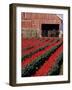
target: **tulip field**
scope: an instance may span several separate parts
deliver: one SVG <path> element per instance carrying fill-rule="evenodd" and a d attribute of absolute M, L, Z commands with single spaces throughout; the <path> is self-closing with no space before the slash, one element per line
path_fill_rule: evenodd
<path fill-rule="evenodd" d="M 63 38 L 53 37 L 43 37 L 41 38 L 22 38 L 21 49 L 21 58 L 22 56 L 21 61 L 21 76 L 23 77 L 42 76 L 55 75 L 59 75 L 63 74 L 63 65 L 62 67 L 63 63 Z"/>

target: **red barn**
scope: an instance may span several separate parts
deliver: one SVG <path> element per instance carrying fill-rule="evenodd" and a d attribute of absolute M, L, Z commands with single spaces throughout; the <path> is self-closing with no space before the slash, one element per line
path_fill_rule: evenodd
<path fill-rule="evenodd" d="M 28 13 L 22 12 L 21 15 L 21 24 L 22 32 L 22 36 L 26 38 L 27 37 L 58 37 L 59 36 L 59 32 L 62 26 L 63 20 L 56 14 L 47 14 L 43 13 L 45 14 L 41 13 Z"/>

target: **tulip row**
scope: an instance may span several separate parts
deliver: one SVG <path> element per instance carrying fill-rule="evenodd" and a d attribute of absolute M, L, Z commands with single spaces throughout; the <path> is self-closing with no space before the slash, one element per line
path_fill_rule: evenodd
<path fill-rule="evenodd" d="M 62 52 L 57 59 L 55 63 L 50 71 L 50 73 L 49 71 L 47 75 L 59 75 L 60 73 L 61 67 L 63 64 L 63 52 Z M 61 71 L 62 73 L 63 75 L 63 70 Z"/>
<path fill-rule="evenodd" d="M 33 49 L 35 50 L 36 47 L 43 45 L 43 43 L 47 44 L 46 43 L 51 41 L 55 39 L 48 39 L 50 38 L 41 40 L 39 38 L 38 42 L 37 40 L 35 41 L 31 41 L 27 40 L 30 41 L 28 43 L 24 42 L 22 43 L 27 44 L 28 47 L 26 47 L 22 46 L 22 55 L 29 52 L 32 48 Z"/>
<path fill-rule="evenodd" d="M 36 45 L 36 41 L 38 45 L 39 44 L 44 41 L 47 40 L 49 40 L 49 38 L 44 38 L 43 40 L 39 38 L 35 38 L 25 39 L 26 38 L 22 39 L 22 48 L 24 48 L 25 49 Z"/>
<path fill-rule="evenodd" d="M 38 45 L 40 46 L 37 46 L 28 50 L 24 51 L 23 53 L 22 51 L 22 61 L 26 58 L 28 58 L 29 56 L 29 58 L 34 54 L 45 49 L 47 47 L 59 41 L 59 39 L 54 40 L 52 39 L 53 40 L 48 40 L 48 41 L 41 44 Z"/>
<path fill-rule="evenodd" d="M 28 64 L 26 67 L 22 68 L 22 77 L 25 77 L 33 75 L 36 71 L 37 70 L 41 67 L 50 56 L 60 47 L 61 47 L 62 43 L 61 41 L 60 43 L 56 42 L 58 43 L 49 47 L 52 47 L 47 49 L 46 47 L 45 52 L 41 53 L 41 55 L 37 56 L 39 57 L 34 58 L 34 60 L 29 63 Z"/>
<path fill-rule="evenodd" d="M 53 75 L 51 74 L 55 75 L 56 74 L 58 74 L 59 71 L 57 72 L 55 72 L 56 73 L 54 74 L 54 71 L 55 71 L 57 71 L 60 66 L 58 66 L 60 62 L 60 60 L 61 62 L 63 58 L 62 57 L 63 45 L 62 45 L 48 58 L 47 58 L 46 62 L 37 70 L 33 76 L 40 76 Z"/>
<path fill-rule="evenodd" d="M 31 57 L 25 58 L 22 62 L 22 68 L 26 66 L 28 66 L 26 65 L 30 63 L 37 58 L 45 53 L 51 49 L 55 46 L 56 46 L 62 42 L 62 39 L 61 41 L 55 42 L 51 44 L 42 50 L 37 52 L 38 53 L 34 53 Z"/>

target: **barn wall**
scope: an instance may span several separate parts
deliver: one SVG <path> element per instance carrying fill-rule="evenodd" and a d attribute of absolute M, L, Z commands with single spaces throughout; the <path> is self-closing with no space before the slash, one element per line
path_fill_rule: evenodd
<path fill-rule="evenodd" d="M 40 14 L 40 13 L 23 13 L 23 12 L 21 13 L 21 27 L 22 27 L 22 33 L 24 37 L 28 35 L 28 36 L 30 35 L 31 36 L 41 37 L 41 26 L 42 24 L 61 24 L 61 20 L 58 18 L 58 16 L 56 16 L 55 14 L 42 14 L 42 13 Z M 32 33 L 35 35 L 32 35 Z M 29 34 L 29 35 L 28 34 Z"/>

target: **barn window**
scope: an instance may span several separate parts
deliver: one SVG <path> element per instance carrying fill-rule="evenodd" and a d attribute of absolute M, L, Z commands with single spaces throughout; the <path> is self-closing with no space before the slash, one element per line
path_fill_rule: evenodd
<path fill-rule="evenodd" d="M 54 37 L 58 36 L 59 24 L 42 24 L 41 26 L 42 32 L 42 36 L 45 37 L 51 36 L 49 37 Z"/>

